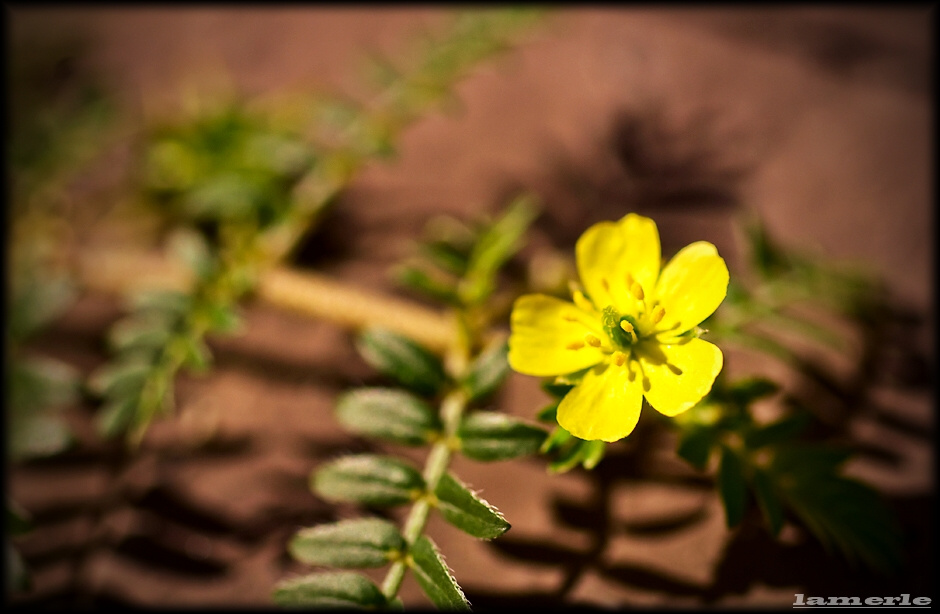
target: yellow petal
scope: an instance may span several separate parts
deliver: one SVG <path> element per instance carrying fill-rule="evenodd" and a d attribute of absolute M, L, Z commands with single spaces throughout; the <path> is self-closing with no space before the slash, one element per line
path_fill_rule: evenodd
<path fill-rule="evenodd" d="M 660 330 L 673 330 L 676 334 L 689 330 L 700 323 L 714 312 L 726 296 L 729 279 L 728 269 L 724 261 L 718 254 L 715 246 L 707 242 L 701 241 L 689 245 L 678 252 L 664 268 L 659 278 L 655 298 L 665 310 L 665 315 L 655 329 Z"/>
<path fill-rule="evenodd" d="M 698 338 L 689 338 L 672 344 L 661 345 L 649 340 L 640 344 L 635 349 L 635 354 L 639 359 L 642 370 L 638 380 L 642 380 L 643 394 L 654 409 L 668 416 L 674 416 L 687 410 L 697 404 L 710 390 L 723 364 L 723 356 L 721 350 L 713 344 Z"/>
<path fill-rule="evenodd" d="M 626 284 L 628 273 L 648 291 L 652 290 L 659 271 L 661 252 L 659 236 L 655 222 L 648 218 L 630 213 L 618 222 L 601 222 L 590 227 L 579 239 L 576 245 L 576 258 L 580 279 L 599 310 L 612 303 L 621 313 L 637 314 L 638 303 L 630 294 Z"/>
<path fill-rule="evenodd" d="M 586 373 L 582 381 L 565 396 L 559 405 L 557 412 L 558 423 L 573 435 L 581 439 L 614 442 L 630 434 L 638 422 L 642 401 L 642 391 L 638 374 L 631 383 L 628 365 L 605 364 L 597 366 Z"/>
<path fill-rule="evenodd" d="M 511 330 L 508 359 L 510 366 L 516 371 L 527 375 L 544 376 L 567 374 L 595 365 L 606 356 L 599 348 L 586 346 L 576 349 L 568 349 L 569 345 L 584 341 L 587 334 L 592 334 L 600 338 L 606 338 L 598 322 L 594 322 L 591 317 L 571 303 L 541 294 L 533 294 L 520 297 L 514 305 L 511 317 Z"/>

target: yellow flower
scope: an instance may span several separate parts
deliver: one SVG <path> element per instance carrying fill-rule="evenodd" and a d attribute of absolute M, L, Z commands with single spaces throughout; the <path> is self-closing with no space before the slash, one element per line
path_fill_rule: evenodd
<path fill-rule="evenodd" d="M 576 243 L 577 268 L 584 290 L 572 290 L 572 303 L 542 294 L 524 295 L 515 302 L 512 313 L 508 360 L 514 371 L 535 376 L 584 376 L 562 400 L 557 410 L 558 423 L 577 438 L 613 442 L 630 434 L 637 424 L 644 396 L 651 407 L 668 416 L 676 416 L 697 404 L 710 389 L 724 362 L 720 348 L 698 337 L 698 325 L 715 311 L 726 295 L 729 277 L 725 262 L 711 243 L 700 241 L 682 248 L 662 270 L 659 233 L 654 220 L 630 213 L 618 222 L 601 222 L 589 228 Z"/>

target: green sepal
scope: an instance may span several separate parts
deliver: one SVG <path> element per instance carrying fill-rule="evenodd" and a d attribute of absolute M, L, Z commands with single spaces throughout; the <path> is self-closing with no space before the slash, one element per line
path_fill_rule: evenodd
<path fill-rule="evenodd" d="M 384 506 L 392 506 L 408 503 L 423 492 L 425 486 L 423 478 L 413 466 L 406 462 L 392 457 L 365 454 L 343 457 L 331 462 L 322 467 L 311 476 L 311 487 L 313 491 L 328 500 L 357 502 L 365 505 Z"/>
<path fill-rule="evenodd" d="M 548 434 L 542 427 L 530 425 L 506 414 L 498 412 L 476 411 L 464 417 L 457 431 L 457 435 L 461 443 L 461 452 L 467 457 L 481 461 L 492 461 L 509 459 L 537 453 Z"/>
<path fill-rule="evenodd" d="M 557 449 L 574 438 L 569 432 L 562 427 L 557 426 L 545 440 L 540 447 L 539 452 L 545 454 Z"/>
<path fill-rule="evenodd" d="M 606 450 L 606 442 L 599 440 L 587 441 L 581 445 L 581 464 L 585 469 L 590 470 L 594 468 L 602 459 Z"/>
<path fill-rule="evenodd" d="M 557 412 L 558 404 L 557 402 L 545 407 L 536 414 L 536 419 L 541 422 L 552 424 L 557 423 Z"/>
<path fill-rule="evenodd" d="M 451 524 L 475 537 L 483 539 L 492 539 L 504 534 L 511 526 L 496 508 L 477 496 L 471 490 L 451 473 L 443 475 L 434 493 L 438 501 L 437 506 L 445 520 Z"/>
<path fill-rule="evenodd" d="M 565 397 L 568 393 L 575 386 L 568 384 L 557 383 L 556 381 L 546 381 L 541 386 L 542 389 L 551 396 L 558 401 Z"/>
<path fill-rule="evenodd" d="M 403 390 L 387 388 L 361 388 L 343 395 L 337 403 L 336 412 L 338 421 L 346 428 L 358 434 L 382 439 L 406 445 L 422 445 L 427 443 L 441 431 L 440 419 L 432 408 L 422 400 Z"/>
<path fill-rule="evenodd" d="M 747 502 L 747 485 L 743 471 L 744 467 L 738 455 L 730 449 L 723 447 L 718 472 L 718 480 L 719 492 L 725 511 L 726 524 L 728 528 L 736 527 L 743 518 Z"/>
<path fill-rule="evenodd" d="M 480 355 L 472 365 L 461 383 L 468 395 L 469 402 L 478 401 L 485 398 L 497 390 L 510 372 L 510 367 L 507 360 L 508 342 L 504 341 L 500 343 L 494 344 L 484 351 Z"/>
<path fill-rule="evenodd" d="M 289 607 L 304 606 L 322 608 L 346 608 L 350 607 L 377 608 L 386 606 L 387 602 L 379 588 L 369 579 L 357 573 L 351 572 L 322 572 L 280 582 L 274 590 L 273 599 L 276 604 Z"/>
<path fill-rule="evenodd" d="M 363 358 L 372 366 L 413 391 L 426 396 L 432 396 L 438 393 L 447 380 L 441 361 L 427 349 L 407 338 L 387 330 L 378 328 L 372 328 L 363 332 L 357 340 L 356 346 Z"/>
<path fill-rule="evenodd" d="M 393 558 L 405 550 L 406 544 L 395 525 L 386 520 L 377 518 L 347 520 L 299 530 L 288 544 L 288 550 L 295 560 L 311 565 L 318 565 L 342 568 L 372 568 L 384 566 Z"/>
<path fill-rule="evenodd" d="M 444 562 L 439 551 L 434 543 L 426 536 L 421 536 L 412 547 L 411 554 L 413 564 L 412 568 L 417 582 L 435 606 L 443 610 L 469 610 L 469 604 L 463 592 Z"/>

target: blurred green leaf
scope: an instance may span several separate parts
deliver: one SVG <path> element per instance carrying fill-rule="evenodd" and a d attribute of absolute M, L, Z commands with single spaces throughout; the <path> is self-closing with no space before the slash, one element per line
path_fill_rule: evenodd
<path fill-rule="evenodd" d="M 801 412 L 785 417 L 770 424 L 756 428 L 746 433 L 744 438 L 746 447 L 752 451 L 766 446 L 779 444 L 796 438 L 812 421 L 812 415 L 806 412 Z"/>
<path fill-rule="evenodd" d="M 773 536 L 777 538 L 783 525 L 784 513 L 781 503 L 773 484 L 772 478 L 761 469 L 755 468 L 752 480 L 754 493 L 764 518 Z"/>
<path fill-rule="evenodd" d="M 412 265 L 402 265 L 395 270 L 395 277 L 397 282 L 435 300 L 448 304 L 458 304 L 458 298 L 456 292 L 456 280 L 450 280 L 442 279 L 440 275 L 434 275 L 423 269 Z"/>
<path fill-rule="evenodd" d="M 149 362 L 137 361 L 108 363 L 92 373 L 87 381 L 87 385 L 94 394 L 104 397 L 116 398 L 131 397 L 139 394 L 153 367 Z"/>
<path fill-rule="evenodd" d="M 438 508 L 445 519 L 451 524 L 475 537 L 483 539 L 493 539 L 503 534 L 511 527 L 498 510 L 468 489 L 466 485 L 450 473 L 446 473 L 441 479 L 435 491 L 435 495 L 438 500 Z"/>
<path fill-rule="evenodd" d="M 765 378 L 755 377 L 740 380 L 733 385 L 730 390 L 730 399 L 743 407 L 749 405 L 755 401 L 772 395 L 778 392 L 781 387 L 777 383 Z"/>
<path fill-rule="evenodd" d="M 903 542 L 900 529 L 890 510 L 875 490 L 856 480 L 835 473 L 846 457 L 845 451 L 818 446 L 792 445 L 778 451 L 767 471 L 777 486 L 781 500 L 830 551 L 838 550 L 852 563 L 862 562 L 874 569 L 891 572 L 899 569 L 903 561 Z"/>
<path fill-rule="evenodd" d="M 554 403 L 547 406 L 541 410 L 536 414 L 536 419 L 541 422 L 553 424 L 557 421 L 557 411 L 558 403 Z"/>
<path fill-rule="evenodd" d="M 311 488 L 320 496 L 333 501 L 348 501 L 377 506 L 392 506 L 408 503 L 421 493 L 425 486 L 423 478 L 415 468 L 406 462 L 392 457 L 373 455 L 356 455 L 341 458 L 326 464 L 313 474 Z"/>
<path fill-rule="evenodd" d="M 412 390 L 426 396 L 431 396 L 439 392 L 447 379 L 441 362 L 434 354 L 408 338 L 384 329 L 374 328 L 365 331 L 358 337 L 356 345 L 359 352 L 370 365 Z"/>
<path fill-rule="evenodd" d="M 107 403 L 98 411 L 98 415 L 96 420 L 98 431 L 106 437 L 112 437 L 124 432 L 133 424 L 138 405 L 137 399 L 133 397 L 121 397 Z"/>
<path fill-rule="evenodd" d="M 343 521 L 302 529 L 296 533 L 289 543 L 288 548 L 291 555 L 297 560 L 306 564 L 328 566 L 343 568 L 358 568 L 381 567 L 388 563 L 392 557 L 404 550 L 406 545 L 396 526 L 387 520 L 375 518 L 363 518 Z"/>
<path fill-rule="evenodd" d="M 487 397 L 496 391 L 511 371 L 507 360 L 508 342 L 503 342 L 495 344 L 483 351 L 471 366 L 461 383 L 468 394 L 470 403 Z"/>
<path fill-rule="evenodd" d="M 747 502 L 747 485 L 744 474 L 744 467 L 738 455 L 724 446 L 721 451 L 721 455 L 718 476 L 719 493 L 725 510 L 726 524 L 730 529 L 737 526 L 743 518 Z"/>
<path fill-rule="evenodd" d="M 476 304 L 488 297 L 495 289 L 497 272 L 522 246 L 522 239 L 529 226 L 538 214 L 534 199 L 523 195 L 512 202 L 499 219 L 485 229 L 478 239 L 470 255 L 466 273 L 462 280 L 458 291 L 463 302 L 467 304 Z"/>
<path fill-rule="evenodd" d="M 463 592 L 444 562 L 439 551 L 432 541 L 426 536 L 421 536 L 412 547 L 411 552 L 415 577 L 418 583 L 435 606 L 441 609 L 452 610 L 469 610 L 469 604 Z"/>
<path fill-rule="evenodd" d="M 360 388 L 343 395 L 339 400 L 336 407 L 337 418 L 344 427 L 356 433 L 408 445 L 422 445 L 428 443 L 441 429 L 441 423 L 435 411 L 424 401 L 405 391 L 385 388 Z"/>
<path fill-rule="evenodd" d="M 25 279 L 16 279 L 11 289 L 9 307 L 7 318 L 7 330 L 14 341 L 21 342 L 63 314 L 71 305 L 77 295 L 75 285 L 65 277 L 50 278 L 37 274 L 31 274 Z"/>
<path fill-rule="evenodd" d="M 717 443 L 716 438 L 717 434 L 715 429 L 708 427 L 693 426 L 682 430 L 677 451 L 678 455 L 700 470 L 705 469 L 709 459 L 712 447 Z"/>
<path fill-rule="evenodd" d="M 276 604 L 287 607 L 304 606 L 316 608 L 348 608 L 352 607 L 369 608 L 380 608 L 386 606 L 386 600 L 377 586 L 367 578 L 355 572 L 322 572 L 280 582 L 275 589 L 273 597 Z"/>
<path fill-rule="evenodd" d="M 540 427 L 530 425 L 503 413 L 478 411 L 467 415 L 461 422 L 457 434 L 461 442 L 461 452 L 468 457 L 482 461 L 492 461 L 509 459 L 536 453 L 546 438 L 547 432 Z"/>

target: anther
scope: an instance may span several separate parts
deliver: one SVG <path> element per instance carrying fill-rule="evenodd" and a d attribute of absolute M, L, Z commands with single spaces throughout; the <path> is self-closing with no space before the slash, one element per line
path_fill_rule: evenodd
<path fill-rule="evenodd" d="M 584 338 L 588 345 L 590 345 L 593 347 L 601 347 L 601 340 L 595 336 L 591 334 L 586 334 Z"/>
<path fill-rule="evenodd" d="M 593 305 L 581 291 L 575 291 L 572 296 L 574 302 L 576 306 L 583 310 L 588 311 L 594 311 Z"/>
<path fill-rule="evenodd" d="M 629 290 L 635 282 L 635 281 L 631 273 L 628 272 L 626 275 L 626 286 Z"/>
<path fill-rule="evenodd" d="M 628 321 L 627 320 L 623 320 L 620 322 L 620 326 L 625 332 L 629 333 L 633 333 L 635 329 L 634 328 L 632 324 Z"/>
<path fill-rule="evenodd" d="M 660 306 L 655 309 L 651 317 L 651 320 L 654 325 L 659 323 L 663 318 L 665 316 L 665 312 L 664 308 Z"/>
<path fill-rule="evenodd" d="M 606 278 L 601 278 L 601 284 L 605 291 L 609 292 L 610 288 L 609 283 Z"/>
<path fill-rule="evenodd" d="M 642 301 L 645 297 L 644 292 L 642 288 L 639 283 L 634 281 L 630 286 L 630 290 L 634 297 L 638 300 Z"/>
<path fill-rule="evenodd" d="M 617 351 L 614 355 L 614 361 L 617 366 L 623 366 L 626 360 L 626 355 L 622 352 Z"/>
<path fill-rule="evenodd" d="M 585 346 L 584 342 L 580 341 L 574 341 L 576 342 L 569 343 L 566 347 L 566 349 L 573 350 L 578 350 L 584 347 Z"/>

